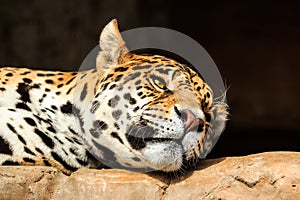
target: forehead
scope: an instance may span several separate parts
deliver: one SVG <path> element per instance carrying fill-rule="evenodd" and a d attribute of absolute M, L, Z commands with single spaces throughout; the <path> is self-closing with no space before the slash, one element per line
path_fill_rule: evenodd
<path fill-rule="evenodd" d="M 132 59 L 138 63 L 133 63 L 132 68 L 133 71 L 142 71 L 146 73 L 157 73 L 163 75 L 167 75 L 167 76 L 180 73 L 189 73 L 189 68 L 184 65 L 171 59 L 169 59 L 163 56 L 156 55 L 152 56 L 137 55 Z"/>
<path fill-rule="evenodd" d="M 196 83 L 201 85 L 203 82 L 201 76 L 189 67 L 174 60 L 167 58 L 163 56 L 155 55 L 154 56 L 144 55 L 129 54 L 123 61 L 123 63 L 119 65 L 114 67 L 106 76 L 105 81 L 117 81 L 122 80 L 123 85 L 134 80 L 139 82 L 143 80 L 150 80 L 153 75 L 162 79 L 167 83 L 172 82 L 178 82 L 179 80 L 183 81 L 187 81 L 191 84 Z"/>

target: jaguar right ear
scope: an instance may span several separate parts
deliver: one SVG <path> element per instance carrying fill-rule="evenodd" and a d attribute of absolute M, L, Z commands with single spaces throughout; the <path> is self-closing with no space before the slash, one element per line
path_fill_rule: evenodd
<path fill-rule="evenodd" d="M 121 35 L 118 28 L 118 24 L 116 19 L 114 19 L 108 23 L 105 27 L 100 35 L 99 43 L 100 45 L 101 50 L 98 55 L 97 57 L 96 64 L 97 70 L 103 70 L 108 69 L 111 65 L 120 64 L 121 64 L 122 60 L 122 56 L 129 52 Z"/>

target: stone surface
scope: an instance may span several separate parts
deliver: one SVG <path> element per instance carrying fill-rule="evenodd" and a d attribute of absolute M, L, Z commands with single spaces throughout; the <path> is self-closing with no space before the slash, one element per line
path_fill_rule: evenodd
<path fill-rule="evenodd" d="M 154 173 L 144 174 L 111 169 L 105 170 L 81 169 L 69 176 L 63 174 L 54 168 L 46 167 L 10 167 L 6 166 L 0 167 L 0 199 L 10 200 L 25 199 L 107 199 L 178 199 L 182 200 L 187 199 L 276 199 L 288 199 L 286 200 L 300 199 L 300 152 L 269 152 L 241 157 L 233 157 L 210 160 L 205 160 L 196 170 L 178 178 L 170 178 L 158 173 Z"/>
<path fill-rule="evenodd" d="M 0 200 L 13 200 L 36 199 L 51 199 L 54 192 L 60 187 L 67 177 L 57 170 L 58 169 L 47 167 L 16 167 L 2 166 L 0 169 Z"/>
<path fill-rule="evenodd" d="M 166 187 L 168 186 L 159 180 L 145 174 L 130 172 L 119 170 L 100 170 L 82 169 L 70 176 L 63 185 L 63 187 L 59 188 L 55 195 L 55 199 L 63 199 L 67 200 L 80 199 L 124 199 L 137 200 L 146 199 L 153 200 L 162 198 L 165 186 Z"/>
<path fill-rule="evenodd" d="M 252 155 L 244 157 L 237 157 L 227 158 L 223 160 L 208 160 L 196 171 L 190 176 L 181 181 L 172 181 L 165 196 L 165 199 L 179 199 L 183 194 L 187 194 L 184 199 L 285 199 L 289 200 L 294 199 L 300 199 L 300 153 L 284 152 L 278 152 L 274 153 L 265 153 Z"/>

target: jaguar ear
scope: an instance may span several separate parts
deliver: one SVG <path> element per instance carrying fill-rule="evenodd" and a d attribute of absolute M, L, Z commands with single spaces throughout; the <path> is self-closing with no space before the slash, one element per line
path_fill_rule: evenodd
<path fill-rule="evenodd" d="M 123 39 L 122 38 L 118 28 L 118 24 L 116 19 L 114 19 L 108 23 L 105 27 L 100 35 L 99 43 L 100 45 L 101 50 L 98 55 L 97 57 L 96 64 L 98 70 L 108 69 L 111 65 L 117 64 L 121 64 L 122 60 L 122 56 L 129 52 L 128 51 L 128 50 Z"/>

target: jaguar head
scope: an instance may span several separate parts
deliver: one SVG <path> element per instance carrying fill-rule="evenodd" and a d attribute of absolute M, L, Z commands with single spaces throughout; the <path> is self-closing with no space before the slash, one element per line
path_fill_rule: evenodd
<path fill-rule="evenodd" d="M 166 57 L 157 55 L 137 55 L 129 52 L 118 30 L 117 23 L 114 19 L 104 29 L 100 37 L 100 44 L 101 50 L 97 58 L 97 69 L 100 77 L 95 96 L 90 104 L 89 112 L 85 112 L 85 129 L 87 133 L 86 140 L 90 147 L 90 152 L 104 164 L 110 167 L 118 167 L 132 169 L 150 169 L 166 171 L 177 171 L 187 164 L 194 163 L 211 149 L 209 142 L 213 137 L 215 130 L 220 132 L 224 129 L 227 113 L 226 103 L 214 103 L 212 90 L 202 79 L 197 72 L 186 66 Z"/>

